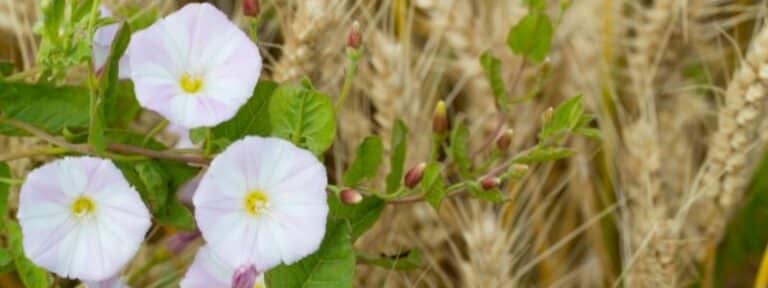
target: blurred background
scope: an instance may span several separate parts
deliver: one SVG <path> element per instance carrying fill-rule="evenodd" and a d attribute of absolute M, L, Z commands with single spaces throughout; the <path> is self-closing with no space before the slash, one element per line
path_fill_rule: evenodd
<path fill-rule="evenodd" d="M 403 272 L 358 264 L 355 287 L 752 287 L 768 237 L 768 162 L 762 161 L 766 122 L 763 101 L 747 95 L 761 88 L 767 42 L 760 34 L 768 9 L 765 0 L 607 0 L 545 1 L 555 27 L 550 52 L 543 63 L 534 63 L 508 50 L 507 36 L 511 27 L 529 12 L 524 0 L 264 0 L 257 38 L 265 63 L 264 79 L 296 83 L 306 75 L 321 92 L 338 96 L 345 75 L 347 34 L 356 20 L 360 26 L 364 52 L 351 93 L 340 113 L 337 139 L 326 160 L 334 183 L 354 156 L 355 149 L 366 135 L 379 135 L 387 147 L 394 119 L 403 119 L 410 129 L 407 168 L 429 159 L 432 112 L 438 100 L 446 101 L 452 122 L 465 121 L 470 127 L 471 151 L 479 150 L 494 138 L 499 128 L 514 130 L 511 147 L 518 152 L 536 143 L 543 112 L 570 97 L 582 94 L 586 109 L 598 117 L 592 125 L 602 131 L 602 140 L 573 138 L 566 144 L 576 152 L 569 159 L 530 167 L 529 176 L 504 188 L 510 200 L 498 206 L 458 196 L 446 202 L 438 213 L 424 203 L 391 205 L 374 228 L 355 243 L 358 249 L 391 256 L 415 247 L 422 251 L 423 267 Z M 0 61 L 10 62 L 16 73 L 36 69 L 39 40 L 34 28 L 40 17 L 40 2 L 31 0 L 0 0 Z M 520 100 L 504 118 L 497 115 L 493 95 L 478 59 L 484 51 L 492 51 L 502 62 L 502 76 L 513 99 Z M 160 17 L 184 5 L 187 1 L 102 0 L 119 17 Z M 145 272 L 149 279 L 172 273 L 183 273 L 194 252 L 189 250 L 172 262 Z M 211 1 L 245 29 L 254 24 L 242 13 L 241 1 Z M 0 137 L 0 154 L 36 144 L 34 139 Z M 46 159 L 36 158 L 11 161 L 14 174 L 20 176 Z M 137 131 L 150 130 L 159 117 L 145 111 L 134 124 Z M 0 275 L 0 287 L 21 287 L 13 272 Z M 722 132 L 735 120 L 740 130 Z M 471 159 L 480 164 L 486 155 L 479 153 Z M 135 262 L 152 253 L 144 248 Z M 68 78 L 83 79 L 76 72 Z"/>

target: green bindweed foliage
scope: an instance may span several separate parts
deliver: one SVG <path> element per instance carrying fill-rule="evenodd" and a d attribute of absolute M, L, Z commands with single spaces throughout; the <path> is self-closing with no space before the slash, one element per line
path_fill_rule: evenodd
<path fill-rule="evenodd" d="M 276 89 L 269 102 L 269 120 L 272 126 L 272 135 L 287 139 L 300 147 L 308 149 L 317 155 L 321 154 L 329 148 L 333 141 L 336 129 L 334 109 L 329 97 L 306 87 L 289 86 L 285 85 Z"/>

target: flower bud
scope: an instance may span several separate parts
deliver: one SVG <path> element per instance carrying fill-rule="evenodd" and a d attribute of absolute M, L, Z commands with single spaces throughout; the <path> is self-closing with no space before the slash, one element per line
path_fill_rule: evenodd
<path fill-rule="evenodd" d="M 260 13 L 260 5 L 259 0 L 244 0 L 243 3 L 243 9 L 244 15 L 251 17 L 258 17 Z"/>
<path fill-rule="evenodd" d="M 419 184 L 423 177 L 423 173 L 426 167 L 426 164 L 422 162 L 423 163 L 421 163 L 415 167 L 410 169 L 406 174 L 404 178 L 404 182 L 405 186 L 409 188 L 413 188 L 417 186 Z"/>
<path fill-rule="evenodd" d="M 181 232 L 174 235 L 169 238 L 166 243 L 166 248 L 168 252 L 175 255 L 181 253 L 191 243 L 195 240 L 201 236 L 201 232 L 197 230 L 192 232 Z"/>
<path fill-rule="evenodd" d="M 357 191 L 353 189 L 345 189 L 340 192 L 340 193 L 339 197 L 343 203 L 349 205 L 353 205 L 357 204 L 361 202 L 363 198 L 361 194 Z"/>
<path fill-rule="evenodd" d="M 232 277 L 232 288 L 253 288 L 260 274 L 254 265 L 243 265 L 235 270 Z"/>
<path fill-rule="evenodd" d="M 490 190 L 496 188 L 500 183 L 501 182 L 499 178 L 495 176 L 489 175 L 484 177 L 483 177 L 481 181 L 480 182 L 481 187 L 485 190 Z"/>
<path fill-rule="evenodd" d="M 504 151 L 508 149 L 511 144 L 512 138 L 514 134 L 514 130 L 512 129 L 507 129 L 500 135 L 496 142 L 496 145 L 499 150 Z"/>
<path fill-rule="evenodd" d="M 362 36 L 360 31 L 359 22 L 355 21 L 356 22 L 353 22 L 352 26 L 347 36 L 347 47 L 353 49 L 358 49 L 361 47 L 362 41 Z"/>
<path fill-rule="evenodd" d="M 432 129 L 435 134 L 441 134 L 446 132 L 448 128 L 447 113 L 446 106 L 444 101 L 440 100 L 436 105 L 434 110 L 433 117 Z"/>

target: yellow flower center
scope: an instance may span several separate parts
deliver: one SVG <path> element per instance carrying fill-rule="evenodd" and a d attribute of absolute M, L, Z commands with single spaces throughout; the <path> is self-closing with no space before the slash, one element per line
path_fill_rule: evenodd
<path fill-rule="evenodd" d="M 72 202 L 71 207 L 71 212 L 75 215 L 79 217 L 86 216 L 92 213 L 95 209 L 95 204 L 92 199 L 86 196 L 80 196 Z"/>
<path fill-rule="evenodd" d="M 197 93 L 202 88 L 203 82 L 202 84 L 202 79 L 198 77 L 189 75 L 190 74 L 185 73 L 181 78 L 179 81 L 181 87 L 183 91 L 190 94 Z"/>
<path fill-rule="evenodd" d="M 265 288 L 264 284 L 261 283 L 257 281 L 256 283 L 255 281 L 253 288 Z"/>
<path fill-rule="evenodd" d="M 258 216 L 264 209 L 268 208 L 268 197 L 265 193 L 260 190 L 256 189 L 249 192 L 247 194 L 243 201 L 244 210 L 249 214 L 253 216 Z"/>

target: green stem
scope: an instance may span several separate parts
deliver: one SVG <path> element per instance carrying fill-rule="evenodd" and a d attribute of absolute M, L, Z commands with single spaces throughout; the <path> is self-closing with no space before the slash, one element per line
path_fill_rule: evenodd
<path fill-rule="evenodd" d="M 9 76 L 4 79 L 5 81 L 12 82 L 21 80 L 25 79 L 30 76 L 32 76 L 39 72 L 41 70 L 38 68 L 32 68 L 27 70 L 19 72 Z"/>
<path fill-rule="evenodd" d="M 69 152 L 67 149 L 59 147 L 37 147 L 32 149 L 17 151 L 2 155 L 0 155 L 0 162 L 10 161 L 20 159 L 43 155 L 54 155 L 63 154 Z"/>
<path fill-rule="evenodd" d="M 357 68 L 361 52 L 356 49 L 350 49 L 347 53 L 347 68 L 345 77 L 341 92 L 335 106 L 336 112 L 340 109 L 345 101 L 348 95 L 356 75 Z"/>

